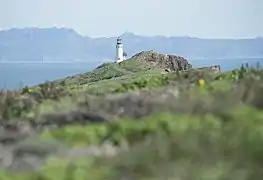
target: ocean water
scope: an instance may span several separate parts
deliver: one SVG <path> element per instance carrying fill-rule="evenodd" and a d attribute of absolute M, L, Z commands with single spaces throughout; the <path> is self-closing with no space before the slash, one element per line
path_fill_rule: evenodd
<path fill-rule="evenodd" d="M 97 67 L 97 66 L 102 63 L 98 62 L 94 62 L 90 63 L 84 62 L 76 62 L 72 63 L 17 63 L 0 63 L 0 89 L 9 89 L 9 90 L 22 88 L 27 85 L 28 86 L 36 85 L 43 82 L 62 78 L 73 75 L 90 71 Z"/>
<path fill-rule="evenodd" d="M 242 64 L 246 65 L 244 64 L 248 63 L 250 67 L 256 67 L 256 66 L 258 62 L 262 69 L 263 65 L 263 57 L 261 58 L 234 58 L 216 59 L 207 59 L 205 60 L 201 59 L 197 59 L 189 60 L 189 61 L 193 66 L 194 67 L 200 67 L 216 65 L 220 65 L 222 71 L 228 71 L 237 68 L 241 67 Z"/>
<path fill-rule="evenodd" d="M 23 87 L 27 85 L 28 86 L 36 85 L 43 82 L 57 79 L 62 78 L 76 74 L 85 72 L 90 71 L 97 67 L 102 62 L 94 62 L 90 63 L 84 62 L 76 62 L 72 63 L 43 63 L 45 64 L 39 63 L 0 63 L 0 89 L 18 89 Z M 263 58 L 236 58 L 234 59 L 208 59 L 204 60 L 198 59 L 194 60 L 188 60 L 194 67 L 198 67 L 214 65 L 220 65 L 222 70 L 223 71 L 227 71 L 241 66 L 241 64 L 247 63 L 251 66 L 255 66 L 258 61 L 263 67 Z"/>

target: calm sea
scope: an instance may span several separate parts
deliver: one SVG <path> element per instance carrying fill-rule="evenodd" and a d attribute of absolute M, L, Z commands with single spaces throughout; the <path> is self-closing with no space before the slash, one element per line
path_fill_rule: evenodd
<path fill-rule="evenodd" d="M 73 75 L 90 71 L 98 66 L 101 62 L 94 62 L 90 63 L 84 62 L 75 62 L 73 63 L 17 63 L 0 63 L 0 89 L 18 89 L 27 85 L 29 86 L 36 85 L 43 82 L 62 78 Z"/>
<path fill-rule="evenodd" d="M 30 86 L 32 85 L 36 85 L 43 82 L 57 79 L 62 78 L 76 74 L 85 72 L 90 71 L 102 63 L 98 62 L 94 62 L 90 63 L 84 62 L 75 62 L 73 63 L 43 63 L 45 64 L 39 63 L 0 63 L 0 89 L 18 89 L 26 85 Z M 198 67 L 214 65 L 220 65 L 222 70 L 225 71 L 240 67 L 244 63 L 249 63 L 251 66 L 255 66 L 258 61 L 263 67 L 263 58 L 237 58 L 235 59 L 227 59 L 197 60 L 189 60 L 193 67 Z"/>

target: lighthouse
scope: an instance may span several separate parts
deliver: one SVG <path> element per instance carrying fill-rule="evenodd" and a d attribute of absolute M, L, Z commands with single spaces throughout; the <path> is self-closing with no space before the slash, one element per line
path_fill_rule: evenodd
<path fill-rule="evenodd" d="M 116 51 L 116 63 L 118 63 L 123 61 L 126 59 L 125 55 L 126 57 L 126 53 L 124 53 L 122 41 L 121 37 L 119 37 L 117 38 Z"/>

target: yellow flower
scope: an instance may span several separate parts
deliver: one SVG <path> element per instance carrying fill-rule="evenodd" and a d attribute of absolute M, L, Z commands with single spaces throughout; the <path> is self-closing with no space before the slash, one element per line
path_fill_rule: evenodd
<path fill-rule="evenodd" d="M 205 80 L 201 79 L 199 81 L 198 80 L 199 86 L 203 87 L 205 84 Z"/>

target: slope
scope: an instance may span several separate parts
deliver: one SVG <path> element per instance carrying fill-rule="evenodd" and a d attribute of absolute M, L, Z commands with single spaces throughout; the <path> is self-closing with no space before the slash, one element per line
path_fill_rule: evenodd
<path fill-rule="evenodd" d="M 4 179 L 21 180 L 27 179 L 38 180 L 76 180 L 89 179 L 93 180 L 145 179 L 151 180 L 162 179 L 225 179 L 262 179 L 262 173 L 262 142 L 260 132 L 263 126 L 262 121 L 262 95 L 263 71 L 259 69 L 242 68 L 226 73 L 215 74 L 205 69 L 190 69 L 183 71 L 173 71 L 162 74 L 163 66 L 151 66 L 143 60 L 137 60 L 116 64 L 105 64 L 85 76 L 87 84 L 79 84 L 79 79 L 74 76 L 78 89 L 72 89 L 64 84 L 60 84 L 63 80 L 47 83 L 39 86 L 40 90 L 28 88 L 26 92 L 3 92 L 1 96 L 0 113 L 1 117 L 0 142 L 1 146 L 0 177 Z M 105 68 L 111 71 L 121 70 L 128 74 L 108 79 L 97 80 L 89 79 L 91 74 L 105 77 Z M 74 84 L 72 79 L 63 79 L 68 82 Z M 41 106 L 47 108 L 40 113 Z"/>

